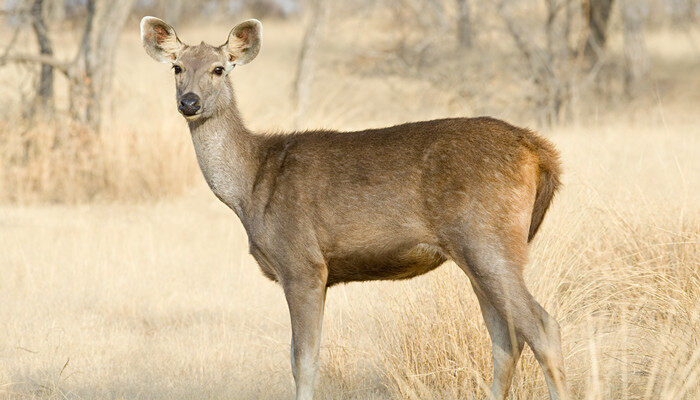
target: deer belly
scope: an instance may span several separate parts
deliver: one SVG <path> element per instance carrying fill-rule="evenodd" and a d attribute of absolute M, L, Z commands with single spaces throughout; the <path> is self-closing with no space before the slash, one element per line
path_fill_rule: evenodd
<path fill-rule="evenodd" d="M 447 260 L 440 249 L 435 246 L 424 243 L 414 245 L 385 251 L 379 251 L 371 249 L 343 254 L 333 254 L 328 259 L 329 272 L 328 279 L 328 286 L 344 282 L 378 280 L 395 280 L 411 278 L 428 272 L 436 268 Z"/>

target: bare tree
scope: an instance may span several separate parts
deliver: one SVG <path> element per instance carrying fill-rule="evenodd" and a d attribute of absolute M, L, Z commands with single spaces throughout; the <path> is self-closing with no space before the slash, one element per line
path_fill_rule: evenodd
<path fill-rule="evenodd" d="M 649 58 L 643 32 L 643 25 L 649 11 L 647 2 L 644 0 L 624 0 L 622 10 L 624 26 L 624 42 L 625 62 L 624 75 L 625 91 L 628 96 L 632 97 L 638 94 L 643 87 L 647 80 L 649 72 Z"/>
<path fill-rule="evenodd" d="M 61 60 L 43 52 L 39 54 L 7 54 L 0 59 L 0 66 L 8 62 L 35 63 L 41 64 L 61 73 L 66 77 L 69 83 L 69 109 L 73 118 L 85 124 L 95 131 L 99 131 L 100 127 L 103 104 L 109 93 L 111 86 L 113 71 L 113 61 L 118 38 L 135 0 L 86 0 L 86 22 L 79 49 L 72 60 Z"/>
<path fill-rule="evenodd" d="M 499 11 L 504 20 L 506 28 L 523 58 L 536 89 L 532 93 L 539 120 L 542 125 L 548 126 L 558 123 L 562 118 L 572 94 L 572 87 L 578 74 L 576 50 L 570 46 L 571 23 L 569 9 L 571 5 L 571 0 L 545 0 L 546 12 L 543 25 L 544 31 L 544 43 L 539 43 L 529 37 L 524 35 L 517 19 L 512 17 L 508 2 L 504 0 L 499 4 Z"/>
<path fill-rule="evenodd" d="M 608 27 L 613 6 L 615 0 L 582 0 L 582 5 L 584 9 L 588 30 L 588 35 L 584 54 L 589 63 L 589 66 L 593 66 L 601 57 L 602 52 L 605 47 L 607 40 Z"/>
<path fill-rule="evenodd" d="M 47 27 L 44 17 L 45 0 L 33 0 L 30 10 L 31 15 L 32 27 L 35 34 L 41 55 L 49 57 L 53 57 L 53 47 L 49 37 Z M 54 90 L 53 86 L 54 78 L 54 74 L 53 67 L 49 64 L 41 64 L 41 71 L 36 93 L 39 115 L 45 115 L 53 113 Z"/>
<path fill-rule="evenodd" d="M 298 62 L 297 71 L 292 92 L 292 96 L 295 106 L 295 126 L 299 127 L 307 112 L 309 101 L 311 84 L 315 73 L 315 66 L 314 55 L 318 40 L 326 20 L 328 10 L 326 0 L 314 0 L 311 18 L 306 30 L 301 48 Z"/>
<path fill-rule="evenodd" d="M 458 15 L 457 24 L 457 36 L 460 47 L 467 48 L 471 47 L 473 43 L 473 33 L 471 13 L 471 7 L 469 0 L 457 0 L 457 11 Z"/>

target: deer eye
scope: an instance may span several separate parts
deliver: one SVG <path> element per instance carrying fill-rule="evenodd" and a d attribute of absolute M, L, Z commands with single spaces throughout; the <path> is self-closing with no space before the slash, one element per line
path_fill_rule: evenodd
<path fill-rule="evenodd" d="M 173 65 L 174 73 L 177 74 L 181 73 L 182 72 L 182 68 L 178 65 Z"/>
<path fill-rule="evenodd" d="M 222 67 L 216 67 L 213 71 L 213 73 L 219 76 L 221 76 L 223 74 L 224 70 L 224 68 Z"/>

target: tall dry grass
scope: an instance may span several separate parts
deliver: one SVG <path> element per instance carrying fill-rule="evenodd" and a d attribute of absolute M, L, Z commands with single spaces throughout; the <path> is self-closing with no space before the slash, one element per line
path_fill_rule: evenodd
<path fill-rule="evenodd" d="M 233 215 L 201 186 L 188 197 L 149 204 L 69 205 L 1 207 L 0 264 L 2 271 L 0 290 L 0 398 L 168 399 L 179 398 L 291 398 L 293 387 L 289 363 L 289 320 L 281 288 L 265 279 L 248 253 L 246 235 Z M 700 168 L 697 127 L 650 127 L 634 129 L 618 125 L 585 135 L 577 128 L 559 130 L 550 134 L 566 160 L 565 183 L 531 249 L 531 260 L 526 269 L 526 282 L 536 298 L 561 322 L 567 371 L 576 399 L 696 399 L 700 392 L 700 260 L 697 180 L 690 179 Z M 449 263 L 434 272 L 410 281 L 354 284 L 336 287 L 328 293 L 318 393 L 320 399 L 439 399 L 484 398 L 491 377 L 490 344 L 477 304 L 464 273 Z M 545 382 L 529 350 L 524 351 L 513 386 L 512 399 L 546 398 Z"/>
<path fill-rule="evenodd" d="M 263 278 L 248 252 L 246 234 L 231 212 L 209 193 L 197 172 L 187 130 L 175 111 L 171 73 L 142 54 L 135 31 L 124 36 L 118 59 L 129 60 L 117 69 L 114 115 L 104 135 L 90 140 L 66 124 L 48 133 L 6 121 L 0 140 L 0 198 L 16 202 L 0 206 L 0 398 L 73 399 L 234 399 L 293 398 L 293 385 L 289 364 L 289 319 L 281 289 Z M 525 279 L 533 294 L 561 323 L 567 371 L 574 395 L 582 399 L 694 399 L 700 397 L 700 227 L 698 173 L 700 169 L 700 121 L 694 111 L 700 82 L 698 57 L 685 35 L 663 32 L 651 38 L 650 47 L 661 88 L 646 102 L 619 105 L 614 116 L 601 111 L 579 125 L 544 132 L 562 151 L 566 181 L 532 246 Z M 329 290 L 317 393 L 320 399 L 485 399 L 491 373 L 489 340 L 475 298 L 461 270 L 448 263 L 433 273 L 409 281 L 350 284 Z M 356 75 L 332 67 L 318 74 L 308 125 L 348 129 L 463 114 L 463 105 L 452 94 L 418 79 Z M 254 64 L 236 70 L 233 78 L 243 114 L 253 129 L 274 130 L 291 124 L 293 114 L 285 91 L 290 85 L 300 32 L 298 24 L 265 23 L 266 46 Z M 513 384 L 512 399 L 546 398 L 546 386 L 530 351 L 526 349 Z M 183 41 L 220 43 L 228 26 L 178 29 Z M 80 203 L 87 199 L 107 200 L 81 204 L 39 204 L 61 197 Z M 160 200 L 140 203 L 115 201 L 148 195 L 160 195 Z M 9 168 L 8 159 L 19 160 L 18 169 Z M 14 80 L 2 74 L 0 81 L 11 86 Z M 509 121 L 522 122 L 506 111 Z"/>
<path fill-rule="evenodd" d="M 81 203 L 92 201 L 126 201 L 143 200 L 181 194 L 193 184 L 197 169 L 196 165 L 191 159 L 191 145 L 184 136 L 174 137 L 171 132 L 159 130 L 147 132 L 131 129 L 113 128 L 102 134 L 98 135 L 77 124 L 66 121 L 57 123 L 21 124 L 1 124 L 0 129 L 5 133 L 0 140 L 0 164 L 4 167 L 0 174 L 0 201 L 21 204 L 54 202 Z"/>

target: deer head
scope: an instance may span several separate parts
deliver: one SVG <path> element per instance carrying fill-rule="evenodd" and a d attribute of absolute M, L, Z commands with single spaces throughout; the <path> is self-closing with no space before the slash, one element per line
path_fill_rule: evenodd
<path fill-rule="evenodd" d="M 227 77 L 236 65 L 243 65 L 253 60 L 259 52 L 262 41 L 262 24 L 257 19 L 249 19 L 235 26 L 231 31 L 226 42 L 219 46 L 213 46 L 203 42 L 198 45 L 192 46 L 182 43 L 171 26 L 158 18 L 146 16 L 141 20 L 141 39 L 146 52 L 157 61 L 172 65 L 176 84 L 176 96 L 178 109 L 189 122 L 209 118 L 233 100 L 233 89 Z"/>

